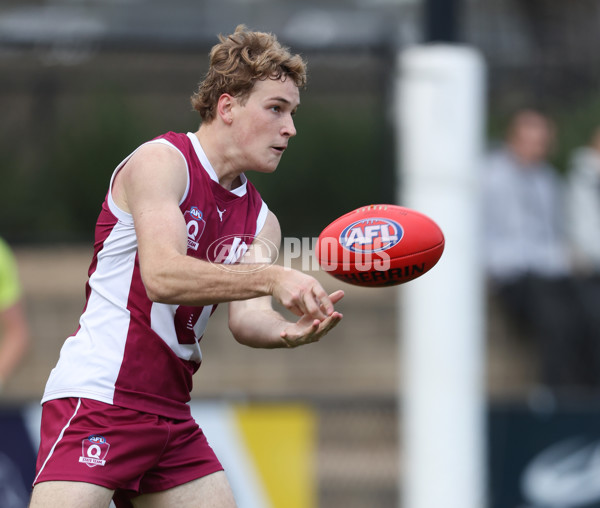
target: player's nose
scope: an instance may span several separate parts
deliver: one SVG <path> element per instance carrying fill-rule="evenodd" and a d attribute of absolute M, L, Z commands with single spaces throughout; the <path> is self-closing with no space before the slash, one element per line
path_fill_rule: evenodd
<path fill-rule="evenodd" d="M 294 137 L 297 133 L 294 122 L 293 117 L 289 114 L 286 118 L 282 128 L 282 135 L 289 138 Z"/>

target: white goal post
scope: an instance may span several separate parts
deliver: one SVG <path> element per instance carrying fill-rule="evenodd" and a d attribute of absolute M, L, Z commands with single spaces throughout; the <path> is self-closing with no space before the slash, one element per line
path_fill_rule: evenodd
<path fill-rule="evenodd" d="M 398 161 L 397 203 L 426 213 L 441 226 L 447 245 L 440 261 L 429 273 L 417 280 L 400 287 L 398 321 L 400 369 L 399 387 L 401 467 L 400 504 L 403 508 L 482 508 L 485 504 L 485 387 L 484 364 L 485 308 L 483 271 L 480 256 L 478 175 L 483 148 L 485 107 L 485 66 L 479 53 L 470 47 L 447 44 L 432 44 L 409 48 L 399 53 L 395 88 Z"/>

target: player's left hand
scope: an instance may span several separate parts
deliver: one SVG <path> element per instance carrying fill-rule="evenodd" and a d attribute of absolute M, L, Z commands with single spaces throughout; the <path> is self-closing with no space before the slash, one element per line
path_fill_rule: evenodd
<path fill-rule="evenodd" d="M 317 319 L 305 314 L 296 323 L 292 323 L 286 329 L 281 332 L 281 337 L 288 347 L 292 348 L 311 343 L 317 342 L 340 322 L 343 317 L 341 313 L 336 311 L 321 320 Z M 329 295 L 330 299 L 334 304 L 343 298 L 344 293 L 341 289 Z"/>

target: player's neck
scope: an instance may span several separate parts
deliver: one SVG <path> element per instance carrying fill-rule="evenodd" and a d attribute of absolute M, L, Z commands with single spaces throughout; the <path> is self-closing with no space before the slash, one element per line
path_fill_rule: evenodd
<path fill-rule="evenodd" d="M 241 185 L 242 181 L 240 175 L 243 171 L 235 169 L 231 156 L 230 156 L 227 144 L 223 145 L 222 140 L 226 138 L 217 134 L 215 129 L 203 124 L 199 130 L 195 132 L 196 136 L 216 174 L 221 186 L 228 190 L 232 190 Z"/>

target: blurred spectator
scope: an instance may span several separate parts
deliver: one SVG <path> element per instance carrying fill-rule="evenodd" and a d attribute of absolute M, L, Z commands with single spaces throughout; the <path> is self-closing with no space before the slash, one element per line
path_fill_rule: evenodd
<path fill-rule="evenodd" d="M 597 127 L 592 134 L 588 144 L 574 150 L 569 161 L 567 193 L 567 216 L 569 220 L 569 235 L 575 268 L 582 294 L 582 301 L 590 327 L 590 338 L 587 351 L 589 377 L 596 388 L 600 386 L 600 313 L 597 308 L 600 303 L 600 127 Z"/>
<path fill-rule="evenodd" d="M 579 387 L 588 382 L 582 369 L 587 330 L 580 298 L 580 292 L 572 273 L 564 220 L 564 185 L 556 170 L 548 161 L 555 136 L 555 125 L 546 115 L 533 110 L 523 110 L 515 114 L 510 123 L 503 146 L 489 154 L 484 169 L 484 194 L 485 254 L 491 290 L 509 316 L 525 334 L 533 336 L 540 354 L 540 382 L 551 389 Z"/>
<path fill-rule="evenodd" d="M 0 237 L 0 391 L 14 372 L 26 353 L 29 345 L 29 330 L 25 315 L 16 261 L 8 245 Z"/>
<path fill-rule="evenodd" d="M 567 202 L 568 206 L 569 228 L 570 238 L 576 267 L 579 273 L 598 276 L 600 272 L 600 126 L 594 132 L 588 145 L 576 149 L 572 154 L 569 165 Z"/>

